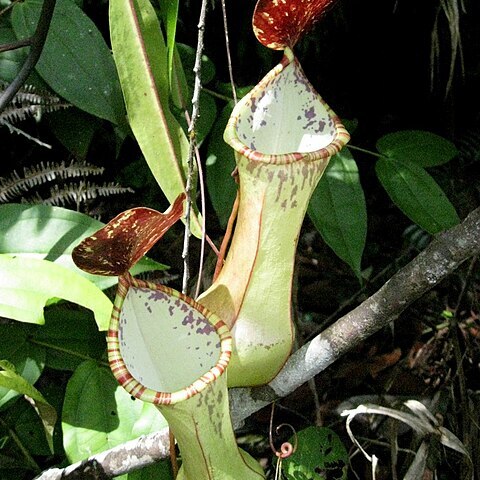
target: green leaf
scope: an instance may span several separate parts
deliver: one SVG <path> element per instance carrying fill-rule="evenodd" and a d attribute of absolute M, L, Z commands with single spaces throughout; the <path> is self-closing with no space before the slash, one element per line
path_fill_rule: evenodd
<path fill-rule="evenodd" d="M 364 194 L 360 181 L 357 166 L 349 150 L 345 147 L 340 153 L 332 157 L 324 174 L 312 196 L 308 209 L 309 216 L 324 240 L 334 251 L 337 255 L 351 267 L 357 276 L 361 279 L 361 260 L 366 240 L 367 226 L 367 215 Z"/>
<path fill-rule="evenodd" d="M 172 85 L 173 61 L 175 49 L 175 40 L 179 7 L 179 0 L 168 0 L 166 1 L 159 1 L 161 7 L 160 10 L 163 23 L 165 27 L 167 39 L 168 63 L 168 72 L 170 72 L 170 88 Z"/>
<path fill-rule="evenodd" d="M 85 359 L 93 359 L 100 360 L 106 350 L 105 336 L 96 326 L 93 316 L 89 311 L 82 309 L 75 309 L 70 305 L 53 305 L 44 311 L 46 324 L 36 329 L 31 341 L 46 348 L 46 364 L 51 368 L 62 370 L 75 370 Z"/>
<path fill-rule="evenodd" d="M 125 114 L 119 82 L 110 51 L 96 26 L 75 3 L 69 0 L 63 0 L 56 5 L 48 36 L 36 69 L 39 74 L 54 91 L 77 107 L 91 114 L 118 124 L 125 123 Z M 43 0 L 26 0 L 24 2 L 16 4 L 12 13 L 12 26 L 18 39 L 30 37 L 34 33 L 43 3 Z"/>
<path fill-rule="evenodd" d="M 345 447 L 336 433 L 328 428 L 311 426 L 297 433 L 297 439 L 298 444 L 296 452 L 289 457 L 283 460 L 284 471 L 285 475 L 288 480 L 298 480 L 302 479 L 317 480 L 326 480 L 330 479 L 343 480 L 347 478 L 347 470 L 349 463 L 348 453 Z M 296 439 L 290 438 L 290 443 L 294 444 Z"/>
<path fill-rule="evenodd" d="M 43 308 L 53 299 L 60 298 L 76 303 L 92 310 L 99 329 L 105 331 L 108 327 L 112 307 L 112 303 L 104 293 L 89 281 L 81 276 L 49 261 L 20 257 L 15 258 L 8 255 L 0 255 L 0 315 L 15 320 L 31 323 L 44 324 Z"/>
<path fill-rule="evenodd" d="M 177 44 L 175 52 L 174 65 L 174 69 L 172 72 L 172 85 L 171 90 L 172 100 L 177 109 L 173 110 L 177 120 L 186 133 L 188 130 L 188 125 L 185 116 L 186 109 L 191 117 L 192 107 L 190 100 L 194 85 L 194 76 L 193 71 L 196 53 L 193 48 L 183 44 Z M 217 117 L 217 110 L 215 98 L 203 91 L 200 93 L 199 106 L 199 116 L 196 123 L 196 137 L 197 146 L 200 146 L 209 133 Z M 202 69 L 201 74 L 202 84 L 210 83 L 215 77 L 215 66 L 208 57 L 202 56 Z"/>
<path fill-rule="evenodd" d="M 184 111 L 187 110 L 191 100 L 190 90 L 187 84 L 187 80 L 178 49 L 178 44 L 176 44 L 173 54 L 173 59 L 171 75 L 170 92 L 171 99 L 174 106 Z"/>
<path fill-rule="evenodd" d="M 407 130 L 390 133 L 380 138 L 377 142 L 376 147 L 379 152 L 387 157 L 401 161 L 408 162 L 424 167 L 429 167 L 441 165 L 450 161 L 459 153 L 454 144 L 442 137 L 428 131 L 414 130 Z"/>
<path fill-rule="evenodd" d="M 29 450 L 35 454 L 47 454 L 53 452 L 53 431 L 56 420 L 56 413 L 54 408 L 49 404 L 38 390 L 21 376 L 16 373 L 14 365 L 9 362 L 4 360 L 0 360 L 0 387 L 10 389 L 20 394 L 30 397 L 30 402 L 33 408 L 26 409 L 28 417 L 16 422 L 16 429 L 20 438 L 23 430 L 27 438 L 25 442 L 29 445 Z M 36 429 L 30 425 L 33 424 L 41 424 L 45 433 L 41 432 L 40 436 L 35 434 Z M 44 453 L 45 435 L 49 448 L 48 452 Z M 19 424 L 27 423 L 27 427 L 22 429 Z"/>
<path fill-rule="evenodd" d="M 75 372 L 68 383 L 63 407 L 62 422 L 65 450 L 70 461 L 75 462 L 97 453 L 108 449 L 142 435 L 157 431 L 167 426 L 166 422 L 154 405 L 135 400 L 117 383 L 109 369 L 98 366 L 94 361 L 85 361 Z"/>
<path fill-rule="evenodd" d="M 130 473 L 124 476 L 125 480 L 150 480 L 154 479 L 159 480 L 173 480 L 173 475 L 170 463 L 167 459 L 156 463 L 147 467 L 141 469 Z M 117 480 L 120 478 L 122 477 L 117 477 Z"/>
<path fill-rule="evenodd" d="M 46 353 L 44 348 L 33 344 L 29 340 L 29 333 L 32 327 L 29 325 L 17 324 L 13 323 L 0 324 L 0 358 L 5 359 L 10 363 L 14 365 L 16 373 L 22 377 L 27 382 L 32 385 L 38 380 L 44 368 Z M 4 405 L 13 398 L 20 396 L 19 393 L 9 388 L 0 387 L 0 407 Z"/>
<path fill-rule="evenodd" d="M 216 102 L 214 98 L 208 94 L 202 91 L 200 95 L 199 104 L 199 110 L 200 114 L 196 124 L 196 138 L 197 146 L 200 147 L 204 140 L 210 132 L 214 124 L 217 117 L 217 111 Z M 174 112 L 179 124 L 183 127 L 185 131 L 188 131 L 188 126 L 184 111 L 182 110 L 177 110 Z"/>
<path fill-rule="evenodd" d="M 58 207 L 53 207 L 45 205 L 8 204 L 0 206 L 0 254 L 9 254 L 13 256 L 47 260 L 51 261 L 68 269 L 84 277 L 92 282 L 102 290 L 116 284 L 116 277 L 107 277 L 89 274 L 76 267 L 71 258 L 71 253 L 74 247 L 86 237 L 91 235 L 104 226 L 104 224 L 84 214 Z M 131 271 L 132 275 L 155 270 L 163 270 L 167 267 L 148 258 L 143 258 Z"/>
<path fill-rule="evenodd" d="M 169 109 L 169 85 L 167 51 L 156 14 L 149 0 L 118 0 L 109 4 L 110 30 L 113 52 L 127 108 L 130 125 L 147 163 L 166 197 L 172 203 L 179 194 L 185 191 L 185 172 L 187 168 L 186 162 L 188 157 L 189 143 L 183 130 Z M 201 228 L 198 216 L 194 215 L 191 224 L 192 233 L 200 238 Z"/>
<path fill-rule="evenodd" d="M 0 80 L 9 83 L 14 79 L 21 67 L 26 57 L 26 52 L 22 49 L 16 49 L 3 52 L 0 52 Z M 0 45 L 10 43 L 16 41 L 16 37 L 12 29 L 8 27 L 0 27 Z"/>
<path fill-rule="evenodd" d="M 212 131 L 208 145 L 208 156 L 206 162 L 206 175 L 208 191 L 215 211 L 223 228 L 226 226 L 235 200 L 237 189 L 237 185 L 231 175 L 236 166 L 234 151 L 223 139 L 223 133 L 233 108 L 233 102 L 230 102 L 223 110 L 214 125 Z"/>
<path fill-rule="evenodd" d="M 196 51 L 195 49 L 187 45 L 181 43 L 177 43 L 177 47 L 183 67 L 188 85 L 192 88 L 195 80 L 195 76 L 193 71 L 195 63 Z M 202 85 L 206 85 L 215 79 L 216 75 L 216 69 L 214 64 L 206 55 L 202 55 L 201 64 L 201 73 Z"/>
<path fill-rule="evenodd" d="M 383 158 L 377 161 L 376 166 L 377 176 L 394 203 L 413 221 L 429 233 L 434 234 L 452 227 L 460 221 L 455 209 L 442 190 L 431 176 L 421 167 L 411 163 Z"/>
<path fill-rule="evenodd" d="M 54 134 L 62 144 L 76 159 L 85 159 L 87 155 L 91 142 L 96 131 L 101 126 L 101 121 L 81 110 L 74 108 L 70 108 L 65 110 L 61 110 L 51 113 L 46 117 L 49 125 Z"/>
<path fill-rule="evenodd" d="M 53 425 L 51 425 L 47 441 L 46 440 L 45 432 L 41 420 L 33 408 L 29 407 L 22 412 L 15 424 L 15 431 L 22 444 L 26 447 L 31 454 L 46 456 L 52 454 L 52 441 Z"/>
<path fill-rule="evenodd" d="M 23 395 L 27 395 L 37 401 L 47 404 L 48 403 L 37 389 L 15 371 L 15 366 L 7 360 L 0 360 L 0 386 L 6 388 L 14 390 Z"/>

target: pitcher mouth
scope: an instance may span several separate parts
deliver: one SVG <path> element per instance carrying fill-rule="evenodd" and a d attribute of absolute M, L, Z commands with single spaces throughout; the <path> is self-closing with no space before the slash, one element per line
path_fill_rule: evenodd
<path fill-rule="evenodd" d="M 158 405 L 174 404 L 188 399 L 201 392 L 211 383 L 223 375 L 231 357 L 232 347 L 232 338 L 228 327 L 214 314 L 190 298 L 170 288 L 134 278 L 129 274 L 119 277 L 119 283 L 107 338 L 108 356 L 110 367 L 116 379 L 125 390 L 133 396 L 144 401 Z M 166 330 L 180 328 L 173 334 L 181 336 L 183 327 L 192 329 L 182 335 L 194 338 L 196 334 L 203 337 L 211 336 L 198 347 L 194 342 L 189 342 L 187 356 L 173 364 L 168 363 L 168 357 L 179 356 L 183 353 L 177 342 L 167 341 L 168 345 L 155 345 L 160 349 L 157 356 L 162 356 L 161 349 L 169 346 L 172 351 L 169 356 L 165 354 L 165 362 L 158 362 L 154 366 L 159 367 L 158 363 L 163 363 L 160 369 L 155 367 L 154 371 L 163 371 L 163 375 L 169 375 L 175 380 L 165 382 L 166 388 L 157 389 L 152 387 L 155 382 L 152 378 L 147 378 L 151 371 L 140 358 L 144 351 L 126 343 L 132 343 L 131 329 L 129 334 L 126 327 L 127 318 L 121 313 L 130 290 L 148 291 L 150 298 L 161 298 L 167 296 L 171 299 L 170 306 L 165 306 L 166 317 L 172 317 L 172 308 L 177 308 L 185 320 L 177 326 L 172 324 L 165 327 Z M 178 388 L 174 387 L 179 378 L 179 369 L 190 362 L 193 370 L 184 374 L 190 379 L 185 381 L 186 386 Z M 204 348 L 209 348 L 204 364 L 198 358 Z M 142 297 L 138 303 L 141 309 L 142 304 L 148 309 L 153 309 L 154 305 L 148 305 Z M 149 337 L 149 332 L 144 330 L 139 336 Z M 162 322 L 162 318 L 155 318 L 156 327 Z"/>
<path fill-rule="evenodd" d="M 287 48 L 281 62 L 268 73 L 255 88 L 238 103 L 232 113 L 224 134 L 225 141 L 236 151 L 252 161 L 273 164 L 287 164 L 302 160 L 307 162 L 332 157 L 349 141 L 349 135 L 340 120 L 315 90 L 306 77 L 298 61 L 291 50 Z"/>

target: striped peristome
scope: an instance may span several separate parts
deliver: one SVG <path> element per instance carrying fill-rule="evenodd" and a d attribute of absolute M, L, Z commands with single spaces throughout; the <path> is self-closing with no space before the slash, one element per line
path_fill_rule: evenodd
<path fill-rule="evenodd" d="M 199 393 L 224 373 L 230 359 L 232 348 L 232 337 L 227 327 L 218 317 L 190 298 L 168 287 L 137 279 L 127 273 L 119 277 L 119 283 L 112 313 L 110 326 L 107 337 L 108 356 L 111 369 L 116 379 L 131 395 L 144 401 L 158 405 L 174 404 L 185 400 Z M 131 343 L 137 341 L 131 335 L 128 339 L 122 338 L 122 327 L 125 331 L 126 324 L 139 321 L 131 316 L 122 320 L 126 300 L 130 292 L 135 291 L 147 297 L 159 292 L 165 296 L 153 304 L 144 303 L 145 308 L 144 312 L 134 311 L 139 316 L 155 306 L 162 306 L 162 312 L 150 311 L 156 322 L 152 323 L 150 318 L 146 319 L 148 330 L 141 332 L 149 335 L 167 336 L 168 329 L 174 328 L 176 336 L 178 331 L 177 343 L 165 345 L 157 344 L 158 352 L 157 358 L 162 359 L 162 355 L 166 355 L 166 347 L 170 347 L 181 356 L 182 338 L 181 329 L 187 331 L 191 327 L 189 320 L 192 316 L 195 320 L 192 330 L 195 337 L 192 341 L 192 345 L 199 344 L 199 337 L 205 336 L 210 337 L 206 344 L 219 356 L 211 359 L 213 363 L 199 375 L 194 374 L 189 383 L 174 391 L 160 391 L 150 388 L 132 374 L 133 367 L 140 370 L 149 367 L 142 362 L 137 366 L 127 365 L 132 359 L 125 360 L 124 355 L 140 358 L 138 346 L 134 343 L 129 349 L 125 344 L 125 340 Z M 183 319 L 183 325 L 171 325 L 165 322 L 174 316 L 168 313 L 171 307 L 173 311 L 179 313 L 176 318 Z M 184 362 L 195 362 L 195 358 L 181 357 Z M 170 371 L 179 364 L 167 365 Z M 162 365 L 157 364 L 156 369 L 162 369 Z M 159 333 L 154 333 L 156 326 Z M 200 372 L 200 367 L 193 369 Z M 205 328 L 208 324 L 212 328 Z M 195 345 L 193 349 L 200 349 Z M 149 352 L 152 356 L 155 352 Z M 211 355 L 207 351 L 206 356 Z M 175 378 L 179 375 L 171 375 Z"/>

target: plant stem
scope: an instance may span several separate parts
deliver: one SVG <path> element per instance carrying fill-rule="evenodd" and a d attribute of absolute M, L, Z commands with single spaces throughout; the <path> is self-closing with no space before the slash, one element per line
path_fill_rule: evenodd
<path fill-rule="evenodd" d="M 78 352 L 74 352 L 65 348 L 35 339 L 29 338 L 30 343 L 46 347 L 52 350 L 59 351 L 59 352 L 66 353 L 75 357 L 80 358 L 86 360 L 93 360 L 97 362 L 103 366 L 110 367 L 108 363 L 104 361 L 98 360 L 87 355 L 82 354 Z"/>
<path fill-rule="evenodd" d="M 223 19 L 225 38 L 225 43 L 227 56 L 227 60 L 229 75 L 234 103 L 237 104 L 237 98 L 235 85 L 234 81 L 232 64 L 231 57 L 229 40 L 228 27 L 227 16 L 226 9 L 225 0 L 221 0 Z"/>
<path fill-rule="evenodd" d="M 196 139 L 196 133 L 195 129 L 197 120 L 199 115 L 199 101 L 201 89 L 201 62 L 204 45 L 204 35 L 207 0 L 202 0 L 200 15 L 198 26 L 198 35 L 196 55 L 194 69 L 195 78 L 194 89 L 192 100 L 192 111 L 191 122 L 188 130 L 190 141 L 188 157 L 188 169 L 186 187 L 186 193 L 187 197 L 186 201 L 185 218 L 186 222 L 182 256 L 184 263 L 184 269 L 182 285 L 182 293 L 187 294 L 188 284 L 190 276 L 189 262 L 190 230 L 190 220 L 192 205 L 191 193 L 192 189 L 194 159 Z M 203 235 L 205 235 L 205 223 L 203 224 Z M 204 223 L 206 218 L 203 218 Z"/>
<path fill-rule="evenodd" d="M 222 100 L 228 102 L 229 102 L 235 99 L 225 95 L 221 94 L 210 89 L 208 89 L 204 87 L 202 87 L 203 91 L 211 96 Z"/>
<path fill-rule="evenodd" d="M 386 156 L 373 151 L 356 146 L 352 145 L 353 144 L 348 144 L 348 148 L 354 150 L 358 151 L 374 156 L 378 158 L 388 158 Z"/>
<path fill-rule="evenodd" d="M 27 38 L 8 43 L 1 45 L 0 46 L 0 53 L 2 52 L 9 51 L 28 46 L 30 46 L 32 42 L 32 38 L 30 37 L 28 38 Z"/>
<path fill-rule="evenodd" d="M 41 472 L 41 469 L 23 444 L 18 436 L 12 428 L 0 417 L 0 425 L 6 429 L 8 434 L 19 449 L 22 453 L 31 469 L 35 471 L 37 474 Z"/>

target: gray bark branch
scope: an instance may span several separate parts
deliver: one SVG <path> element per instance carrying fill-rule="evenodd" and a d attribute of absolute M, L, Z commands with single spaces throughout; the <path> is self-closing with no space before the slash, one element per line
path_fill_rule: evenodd
<path fill-rule="evenodd" d="M 267 385 L 253 388 L 236 388 L 230 390 L 232 418 L 234 425 L 238 425 L 252 414 L 278 398 L 284 397 L 325 369 L 358 344 L 393 321 L 412 303 L 452 273 L 466 260 L 480 253 L 480 208 L 476 208 L 461 224 L 438 236 L 429 246 L 407 265 L 390 278 L 376 293 L 302 347 L 292 355 L 276 378 Z M 120 475 L 146 466 L 168 456 L 168 429 L 153 434 L 147 435 L 91 457 L 85 461 L 62 469 L 52 469 L 42 473 L 36 480 L 55 480 L 81 478 L 85 480 Z M 87 465 L 92 473 L 96 470 L 92 464 L 96 465 L 99 473 L 95 476 L 76 476 L 75 471 Z M 108 476 L 101 477 L 101 473 Z"/>

